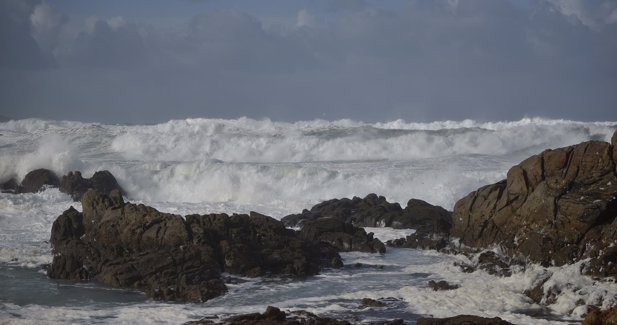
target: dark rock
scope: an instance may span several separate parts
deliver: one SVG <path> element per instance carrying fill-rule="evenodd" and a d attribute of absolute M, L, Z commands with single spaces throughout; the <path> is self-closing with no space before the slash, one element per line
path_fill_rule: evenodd
<path fill-rule="evenodd" d="M 369 298 L 363 298 L 361 301 L 360 307 L 358 308 L 380 307 L 384 307 L 387 305 L 386 304 L 380 301 Z"/>
<path fill-rule="evenodd" d="M 341 265 L 341 260 L 335 249 L 331 246 L 301 239 L 293 230 L 286 229 L 282 223 L 269 217 L 255 213 L 248 215 L 191 215 L 184 218 L 178 215 L 162 213 L 150 207 L 123 202 L 122 196 L 118 190 L 113 190 L 109 196 L 90 190 L 82 197 L 83 214 L 71 208 L 57 218 L 52 228 L 51 242 L 54 253 L 54 258 L 47 274 L 52 278 L 75 280 L 88 280 L 95 279 L 106 286 L 141 289 L 154 299 L 198 302 L 207 300 L 224 293 L 226 288 L 220 272 L 248 276 L 257 276 L 271 274 L 287 274 L 293 276 L 308 276 L 317 274 L 322 267 Z"/>
<path fill-rule="evenodd" d="M 302 228 L 299 232 L 301 237 L 309 240 L 325 242 L 335 247 L 341 251 L 357 251 L 377 253 L 385 253 L 385 245 L 380 241 L 374 237 L 372 233 L 367 234 L 365 230 L 354 226 L 341 220 L 333 218 L 322 218 L 318 219 L 305 221 Z"/>
<path fill-rule="evenodd" d="M 477 268 L 484 270 L 489 274 L 504 277 L 508 277 L 512 275 L 511 264 L 511 260 L 504 256 L 501 256 L 492 251 L 486 251 L 479 254 Z"/>
<path fill-rule="evenodd" d="M 393 223 L 393 227 L 398 228 L 413 228 L 420 233 L 443 234 L 448 234 L 452 225 L 452 213 L 439 206 L 434 206 L 424 201 L 416 199 L 410 199 L 404 211 L 405 218 L 402 219 L 403 223 L 399 225 L 396 220 Z"/>
<path fill-rule="evenodd" d="M 432 280 L 431 279 L 428 283 L 428 287 L 436 291 L 452 290 L 460 288 L 459 287 L 459 285 L 452 285 L 445 281 L 440 281 L 436 282 Z"/>
<path fill-rule="evenodd" d="M 448 235 L 443 233 L 436 233 L 428 232 L 420 230 L 410 235 L 405 238 L 396 239 L 387 241 L 387 245 L 393 247 L 405 248 L 424 249 L 441 250 L 447 247 L 449 243 Z"/>
<path fill-rule="evenodd" d="M 46 169 L 35 169 L 37 170 L 30 171 L 23 179 L 19 188 L 19 193 L 34 193 L 38 192 L 44 188 L 44 186 L 59 187 L 59 179 L 53 171 Z"/>
<path fill-rule="evenodd" d="M 450 212 L 440 207 L 431 205 L 423 201 L 411 199 L 404 210 L 398 203 L 389 203 L 384 197 L 370 194 L 363 199 L 356 197 L 352 198 L 334 199 L 317 204 L 309 210 L 305 210 L 300 214 L 286 216 L 281 220 L 289 227 L 302 226 L 302 222 L 323 218 L 335 218 L 358 227 L 390 227 L 402 229 L 409 228 L 430 230 L 434 232 L 447 232 L 451 226 Z"/>
<path fill-rule="evenodd" d="M 453 214 L 452 237 L 460 238 L 460 242 L 468 247 L 477 248 L 499 245 L 509 256 L 521 255 L 532 262 L 558 266 L 589 258 L 584 269 L 584 273 L 596 276 L 617 276 L 617 249 L 604 249 L 612 246 L 617 235 L 617 183 L 616 166 L 614 158 L 617 148 L 606 142 L 590 141 L 573 146 L 545 151 L 529 158 L 509 170 L 506 180 L 478 189 L 456 203 Z"/>
<path fill-rule="evenodd" d="M 617 325 L 617 306 L 614 306 L 604 311 L 602 311 L 595 307 L 591 307 L 587 315 L 583 321 L 581 325 Z"/>
<path fill-rule="evenodd" d="M 83 195 L 90 189 L 91 189 L 104 194 L 108 194 L 115 190 L 119 190 L 122 195 L 126 194 L 117 182 L 114 176 L 109 171 L 105 170 L 95 172 L 93 176 L 88 179 L 84 179 L 79 171 L 70 172 L 61 179 L 59 187 L 61 192 L 69 194 L 74 200 L 79 201 Z"/>
<path fill-rule="evenodd" d="M 555 286 L 549 287 L 545 292 L 545 285 L 547 281 L 552 277 L 552 273 L 547 271 L 545 273 L 538 277 L 531 288 L 524 291 L 523 293 L 533 301 L 534 303 L 542 305 L 551 305 L 557 301 L 557 296 L 562 292 L 559 288 Z"/>
<path fill-rule="evenodd" d="M 15 178 L 11 178 L 0 185 L 0 191 L 4 193 L 18 193 L 19 191 L 19 185 Z"/>
<path fill-rule="evenodd" d="M 253 313 L 233 316 L 216 323 L 207 319 L 184 323 L 188 325 L 221 324 L 228 325 L 352 325 L 348 321 L 325 317 L 320 317 L 314 314 L 302 310 L 286 313 L 275 307 L 268 306 L 264 313 Z M 402 325 L 405 323 L 398 318 L 397 320 L 362 323 L 370 325 Z"/>
<path fill-rule="evenodd" d="M 421 318 L 417 320 L 416 324 L 419 325 L 512 325 L 512 324 L 497 317 L 493 318 L 485 318 L 477 316 L 465 315 L 460 315 L 455 317 L 443 318 Z"/>

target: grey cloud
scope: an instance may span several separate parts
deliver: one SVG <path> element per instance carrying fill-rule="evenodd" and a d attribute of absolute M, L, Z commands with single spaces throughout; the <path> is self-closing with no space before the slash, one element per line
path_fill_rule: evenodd
<path fill-rule="evenodd" d="M 30 14 L 38 2 L 32 1 L 6 0 L 0 2 L 0 44 L 2 44 L 2 49 L 0 52 L 0 67 L 22 69 L 37 69 L 44 68 L 54 65 L 53 58 L 42 50 L 31 34 Z"/>
<path fill-rule="evenodd" d="M 181 29 L 152 28 L 158 22 L 135 22 L 100 18 L 73 38 L 65 37 L 55 46 L 69 50 L 53 52 L 60 67 L 44 71 L 18 72 L 0 75 L 0 85 L 3 89 L 0 106 L 17 108 L 25 116 L 97 120 L 117 122 L 150 122 L 190 116 L 223 117 L 247 116 L 289 120 L 319 118 L 351 118 L 365 120 L 383 120 L 399 118 L 420 120 L 474 118 L 479 119 L 516 119 L 526 115 L 586 119 L 616 119 L 614 104 L 617 100 L 617 43 L 617 24 L 608 23 L 612 8 L 606 5 L 577 11 L 605 24 L 600 28 L 592 28 L 566 12 L 555 1 L 537 2 L 525 6 L 506 1 L 443 1 L 413 0 L 401 12 L 374 8 L 364 2 L 351 2 L 347 8 L 332 8 L 334 15 L 305 11 L 315 19 L 312 24 L 275 26 L 265 25 L 260 18 L 235 10 L 214 11 L 188 18 Z M 25 39 L 34 32 L 24 28 L 19 36 Z M 9 44 L 15 42 L 16 34 L 1 41 Z M 50 27 L 64 24 L 62 19 L 56 19 Z M 18 111 L 2 112 L 3 115 L 15 115 Z"/>

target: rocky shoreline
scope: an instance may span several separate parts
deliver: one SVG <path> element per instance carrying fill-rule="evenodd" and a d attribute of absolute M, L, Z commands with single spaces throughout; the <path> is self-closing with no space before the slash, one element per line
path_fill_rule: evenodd
<path fill-rule="evenodd" d="M 529 262 L 556 267 L 581 261 L 581 272 L 590 276 L 615 279 L 617 274 L 617 131 L 610 142 L 591 141 L 568 147 L 548 150 L 527 159 L 510 169 L 505 180 L 478 189 L 457 202 L 453 212 L 412 198 L 404 208 L 375 194 L 360 198 L 328 200 L 300 213 L 284 217 L 281 221 L 253 212 L 248 215 L 211 214 L 182 216 L 162 213 L 150 207 L 124 202 L 122 190 L 110 172 L 98 172 L 90 179 L 83 179 L 78 171 L 59 178 L 49 171 L 37 170 L 28 174 L 19 185 L 14 179 L 1 185 L 3 190 L 18 193 L 38 191 L 43 186 L 56 186 L 82 203 L 83 212 L 70 208 L 54 222 L 51 238 L 54 254 L 48 273 L 51 278 L 85 281 L 94 280 L 112 287 L 141 289 L 154 300 L 202 302 L 223 294 L 227 291 L 222 273 L 250 277 L 280 275 L 300 278 L 317 274 L 324 268 L 342 267 L 342 261 L 338 252 L 357 251 L 386 254 L 386 245 L 360 227 L 414 228 L 416 232 L 408 237 L 387 242 L 387 246 L 438 250 L 447 253 L 468 255 L 474 263 L 458 265 L 462 272 L 473 272 L 479 269 L 503 277 L 511 276 L 514 268 L 524 268 Z M 224 320 L 224 324 L 349 324 L 345 321 L 312 317 L 300 319 L 272 307 L 263 314 L 243 315 Z M 510 324 L 500 319 L 468 318 L 473 316 L 458 316 L 450 319 L 418 320 L 417 324 Z M 545 280 L 524 293 L 535 303 L 549 305 L 552 292 L 543 288 Z M 586 320 L 583 324 L 610 324 L 601 319 L 614 316 L 612 311 L 602 312 L 592 310 L 588 316 L 600 319 L 600 323 Z M 432 283 L 436 290 L 456 290 L 456 286 L 445 283 Z"/>

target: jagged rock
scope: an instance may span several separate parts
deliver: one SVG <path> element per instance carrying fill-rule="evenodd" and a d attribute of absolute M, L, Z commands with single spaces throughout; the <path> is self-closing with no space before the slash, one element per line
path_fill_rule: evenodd
<path fill-rule="evenodd" d="M 61 192 L 69 194 L 75 201 L 79 201 L 85 192 L 86 193 L 90 188 L 101 193 L 108 194 L 113 190 L 118 189 L 122 194 L 126 194 L 120 186 L 114 176 L 108 170 L 96 171 L 90 179 L 84 179 L 79 171 L 69 172 L 67 175 L 63 176 L 60 182 L 59 188 Z"/>
<path fill-rule="evenodd" d="M 358 227 L 383 227 L 425 229 L 435 230 L 440 233 L 442 229 L 449 230 L 451 222 L 450 217 L 450 212 L 440 207 L 431 205 L 423 201 L 413 199 L 409 200 L 407 207 L 403 210 L 398 203 L 389 203 L 384 197 L 370 194 L 363 199 L 356 197 L 352 198 L 334 199 L 317 204 L 309 210 L 305 210 L 300 214 L 286 216 L 281 220 L 289 227 L 302 226 L 302 222 L 323 218 L 335 218 Z"/>
<path fill-rule="evenodd" d="M 319 219 L 305 221 L 302 228 L 299 233 L 301 237 L 309 240 L 327 242 L 341 251 L 356 251 L 376 253 L 385 253 L 385 245 L 373 236 L 372 232 L 367 234 L 365 230 L 354 226 L 341 220 L 333 218 L 321 218 Z"/>
<path fill-rule="evenodd" d="M 387 245 L 393 247 L 405 248 L 424 249 L 441 250 L 447 247 L 449 243 L 448 235 L 443 233 L 436 233 L 417 231 L 416 232 L 406 237 L 387 241 Z"/>
<path fill-rule="evenodd" d="M 456 316 L 447 318 L 421 318 L 417 320 L 416 324 L 419 325 L 512 325 L 512 324 L 497 317 L 493 318 L 485 318 L 477 316 L 465 315 Z"/>
<path fill-rule="evenodd" d="M 506 180 L 480 188 L 457 202 L 454 209 L 451 236 L 459 238 L 462 244 L 471 247 L 487 247 L 499 244 L 508 255 L 521 255 L 531 261 L 547 265 L 562 265 L 583 259 L 591 258 L 584 270 L 587 274 L 602 276 L 617 276 L 617 249 L 605 249 L 615 245 L 617 236 L 617 180 L 615 159 L 617 149 L 607 142 L 591 141 L 573 146 L 545 151 L 529 158 L 509 170 Z"/>
<path fill-rule="evenodd" d="M 53 171 L 46 169 L 36 169 L 26 174 L 20 185 L 19 190 L 20 193 L 35 193 L 43 189 L 44 185 L 45 186 L 59 187 L 59 179 Z"/>
<path fill-rule="evenodd" d="M 272 218 L 255 213 L 248 215 L 191 215 L 184 218 L 178 215 L 162 213 L 146 205 L 125 203 L 120 192 L 114 189 L 109 196 L 90 190 L 82 197 L 83 214 L 71 208 L 58 217 L 52 228 L 51 242 L 55 257 L 47 273 L 52 278 L 75 280 L 88 280 L 95 279 L 106 286 L 141 289 L 154 299 L 202 302 L 224 293 L 226 288 L 220 272 L 225 272 L 246 276 L 257 276 L 271 274 L 287 274 L 293 276 L 307 276 L 317 274 L 321 267 L 342 265 L 340 257 L 330 245 L 303 240 L 292 230 L 286 229 L 282 223 Z"/>
<path fill-rule="evenodd" d="M 592 307 L 583 321 L 581 325 L 617 325 L 617 306 L 612 306 L 614 307 L 607 309 L 609 310 L 602 311 L 596 307 Z"/>
<path fill-rule="evenodd" d="M 459 288 L 459 285 L 454 285 L 450 284 L 447 282 L 442 280 L 437 282 L 432 280 L 431 279 L 428 283 L 428 287 L 436 291 L 453 290 Z"/>
<path fill-rule="evenodd" d="M 533 301 L 534 303 L 544 305 L 551 305 L 557 301 L 557 296 L 562 292 L 558 287 L 554 286 L 549 287 L 546 291 L 544 287 L 547 281 L 552 277 L 552 273 L 547 271 L 545 273 L 540 275 L 536 280 L 531 288 L 524 291 L 523 293 Z"/>

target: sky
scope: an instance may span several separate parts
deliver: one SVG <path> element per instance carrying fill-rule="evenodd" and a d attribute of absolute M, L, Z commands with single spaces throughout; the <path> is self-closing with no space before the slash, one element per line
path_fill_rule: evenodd
<path fill-rule="evenodd" d="M 0 116 L 15 118 L 36 118 L 114 123 L 152 123 L 192 117 L 217 118 L 267 118 L 278 121 L 355 119 L 368 122 L 401 119 L 409 121 L 455 120 L 517 120 L 526 116 L 580 120 L 617 120 L 617 1 L 599 0 L 153 0 L 117 0 L 95 1 L 69 0 L 0 0 Z"/>

